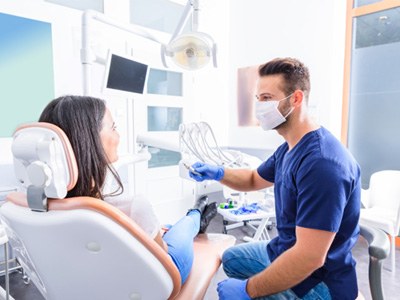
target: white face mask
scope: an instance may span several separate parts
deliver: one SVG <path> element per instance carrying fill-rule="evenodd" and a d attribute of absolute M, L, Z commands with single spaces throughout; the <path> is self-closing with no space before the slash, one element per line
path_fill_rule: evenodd
<path fill-rule="evenodd" d="M 293 95 L 293 92 L 292 94 L 280 100 L 258 101 L 256 101 L 255 110 L 256 118 L 258 119 L 263 130 L 270 130 L 275 128 L 286 121 L 286 119 L 295 108 L 291 108 L 289 112 L 284 117 L 278 109 L 279 103 L 287 99 Z"/>

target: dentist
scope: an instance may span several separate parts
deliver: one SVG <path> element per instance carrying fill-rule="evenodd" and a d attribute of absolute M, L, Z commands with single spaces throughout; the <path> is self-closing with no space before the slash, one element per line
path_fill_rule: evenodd
<path fill-rule="evenodd" d="M 277 58 L 259 67 L 259 79 L 257 87 L 256 116 L 264 130 L 275 130 L 286 140 L 272 155 L 255 170 L 233 169 L 196 162 L 192 168 L 201 175 L 189 174 L 196 181 L 217 180 L 235 190 L 244 191 L 260 190 L 274 185 L 276 217 L 278 235 L 270 241 L 261 241 L 238 245 L 226 250 L 222 259 L 224 271 L 230 278 L 218 283 L 218 292 L 220 299 L 349 299 L 353 300 L 357 297 L 358 291 L 355 264 L 351 251 L 357 240 L 359 233 L 358 223 L 360 208 L 360 169 L 353 157 L 337 139 L 325 128 L 315 123 L 307 112 L 307 103 L 310 90 L 309 72 L 306 66 L 295 58 Z"/>

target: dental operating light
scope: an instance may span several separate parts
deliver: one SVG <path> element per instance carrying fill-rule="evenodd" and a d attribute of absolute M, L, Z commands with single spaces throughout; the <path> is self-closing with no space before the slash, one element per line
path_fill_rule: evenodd
<path fill-rule="evenodd" d="M 163 63 L 167 67 L 164 56 L 170 57 L 173 62 L 180 67 L 189 70 L 197 70 L 207 65 L 212 57 L 214 67 L 217 67 L 216 54 L 216 44 L 210 35 L 198 31 L 198 24 L 199 4 L 199 0 L 189 0 L 186 5 L 183 13 L 177 27 L 168 44 L 161 47 L 161 52 Z M 188 20 L 190 15 L 192 15 L 192 31 L 189 33 L 181 34 L 184 27 Z"/>
<path fill-rule="evenodd" d="M 139 36 L 148 39 L 161 45 L 161 59 L 164 66 L 168 68 L 166 57 L 170 58 L 177 66 L 187 70 L 196 70 L 206 66 L 212 59 L 214 67 L 217 67 L 216 54 L 216 44 L 212 38 L 208 34 L 198 31 L 199 0 L 188 0 L 178 24 L 168 43 L 166 44 L 138 26 L 132 26 L 132 24 L 124 24 L 110 18 L 98 12 L 91 10 L 85 11 L 82 17 L 82 39 L 81 60 L 83 68 L 83 94 L 88 96 L 91 92 L 90 80 L 91 76 L 91 66 L 94 62 L 104 64 L 105 62 L 104 58 L 97 56 L 91 48 L 91 31 L 92 21 L 94 20 L 119 29 Z M 182 30 L 192 15 L 192 27 L 189 33 L 182 34 Z"/>
<path fill-rule="evenodd" d="M 207 65 L 210 61 L 211 57 L 216 58 L 216 47 L 212 40 L 210 36 L 204 33 L 198 32 L 192 32 L 192 33 L 180 35 L 169 43 L 166 48 L 165 55 L 171 57 L 172 61 L 177 65 L 182 68 L 189 70 L 195 70 L 203 67 Z M 214 65 L 216 68 L 216 60 L 214 59 Z"/>

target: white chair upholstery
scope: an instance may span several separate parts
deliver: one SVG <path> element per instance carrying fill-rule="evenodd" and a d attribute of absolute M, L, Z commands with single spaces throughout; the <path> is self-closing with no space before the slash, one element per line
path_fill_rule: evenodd
<path fill-rule="evenodd" d="M 360 222 L 361 225 L 366 225 L 381 229 L 391 236 L 391 269 L 393 273 L 395 270 L 395 237 L 399 234 L 400 226 L 400 171 L 389 170 L 385 170 L 371 174 L 369 189 L 362 192 L 362 202 L 365 207 L 361 209 Z"/>
<path fill-rule="evenodd" d="M 22 173 L 16 175 L 25 174 L 23 169 L 35 161 L 36 171 L 42 175 L 42 180 L 25 180 L 28 185 L 36 182 L 34 194 L 15 192 L 7 195 L 7 202 L 0 209 L 1 218 L 7 229 L 11 244 L 18 260 L 46 299 L 185 299 L 202 299 L 213 276 L 220 266 L 220 258 L 223 251 L 235 242 L 234 237 L 220 234 L 210 234 L 200 235 L 195 239 L 193 268 L 185 284 L 181 287 L 179 272 L 169 255 L 153 240 L 149 238 L 137 224 L 118 209 L 99 199 L 87 197 L 79 197 L 60 199 L 48 199 L 46 185 L 59 185 L 58 177 L 62 178 L 62 184 L 68 186 L 68 190 L 72 189 L 78 174 L 76 168 L 64 167 L 75 164 L 75 160 L 68 141 L 59 128 L 40 123 L 25 126 L 23 132 L 18 130 L 15 134 L 21 142 L 25 137 L 30 140 L 31 148 L 24 150 L 27 155 L 15 158 Z M 36 136 L 37 142 L 43 144 L 49 130 L 61 137 L 61 140 L 51 138 L 48 142 L 57 144 L 45 147 L 45 152 L 56 159 L 41 159 L 42 155 L 36 155 L 41 151 L 30 138 L 30 128 L 36 133 L 38 128 L 47 127 L 42 137 Z M 33 209 L 28 198 L 41 196 L 37 190 L 43 190 L 46 199 L 43 203 L 42 209 L 36 209 L 38 202 L 33 202 Z M 64 161 L 59 157 L 67 157 L 71 162 Z M 38 171 L 45 168 L 46 173 Z"/>

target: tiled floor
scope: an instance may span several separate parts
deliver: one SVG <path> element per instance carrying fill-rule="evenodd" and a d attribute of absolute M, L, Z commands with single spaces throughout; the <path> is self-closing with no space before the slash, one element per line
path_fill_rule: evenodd
<path fill-rule="evenodd" d="M 368 260 L 367 243 L 361 238 L 354 249 L 353 253 L 357 261 L 357 269 L 359 289 L 367 300 L 371 299 L 368 280 Z M 32 283 L 27 285 L 23 283 L 21 274 L 16 272 L 11 274 L 10 287 L 11 295 L 17 300 L 40 300 L 44 299 L 34 286 Z M 385 269 L 383 271 L 382 278 L 386 299 L 387 300 L 395 300 L 399 299 L 400 287 L 400 249 L 396 249 L 396 271 L 394 274 Z M 218 282 L 226 278 L 226 276 L 221 268 L 211 283 L 209 288 L 205 297 L 206 300 L 214 300 L 218 299 L 216 288 Z M 232 230 L 228 233 L 235 235 L 237 239 L 237 243 L 241 243 L 243 242 L 242 238 L 246 235 L 251 235 L 253 232 L 251 228 L 247 227 L 241 227 Z M 222 218 L 218 215 L 211 223 L 208 230 L 210 232 L 222 232 Z M 4 287 L 4 277 L 0 277 L 0 284 Z M 271 232 L 272 236 L 274 233 L 274 228 Z M 384 264 L 388 264 L 388 259 Z"/>

